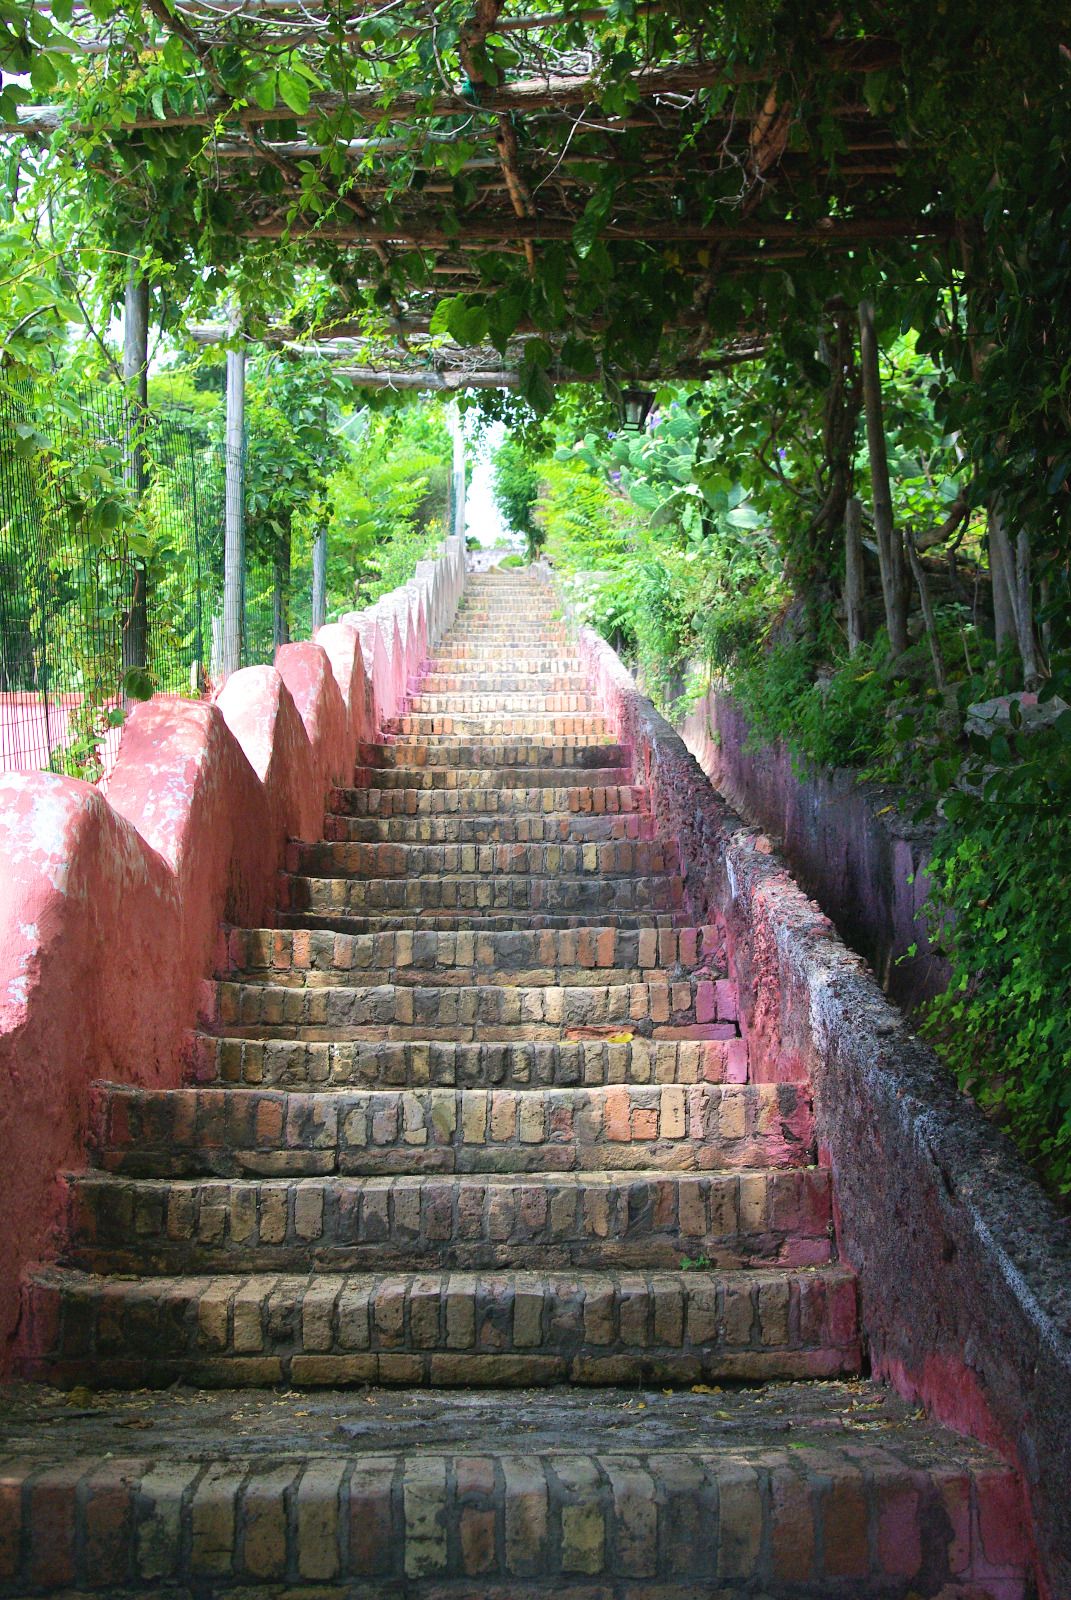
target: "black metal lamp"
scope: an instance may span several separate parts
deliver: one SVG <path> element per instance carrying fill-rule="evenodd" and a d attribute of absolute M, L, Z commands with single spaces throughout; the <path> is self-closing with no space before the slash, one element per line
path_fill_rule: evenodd
<path fill-rule="evenodd" d="M 620 392 L 620 406 L 623 430 L 642 432 L 655 399 L 655 393 L 642 387 L 624 387 Z"/>

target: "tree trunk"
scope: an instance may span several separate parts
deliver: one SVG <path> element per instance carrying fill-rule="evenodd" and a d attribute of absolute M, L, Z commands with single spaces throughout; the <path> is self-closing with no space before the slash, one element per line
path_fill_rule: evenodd
<path fill-rule="evenodd" d="M 1018 637 L 1014 565 L 1012 553 L 1005 526 L 1003 512 L 995 499 L 990 502 L 988 520 L 988 543 L 995 636 L 998 652 Z"/>
<path fill-rule="evenodd" d="M 947 679 L 927 577 L 916 549 L 912 533 L 908 530 L 905 536 L 906 549 L 919 594 L 927 639 L 933 664 L 936 687 L 943 694 L 947 687 Z"/>
<path fill-rule="evenodd" d="M 846 500 L 844 518 L 845 564 L 845 582 L 844 593 L 849 653 L 855 655 L 865 637 L 863 548 L 861 534 L 862 502 L 854 495 Z"/>
<path fill-rule="evenodd" d="M 132 264 L 126 286 L 124 317 L 123 375 L 127 386 L 126 461 L 126 479 L 133 491 L 140 499 L 147 487 L 144 434 L 147 418 L 147 384 L 149 284 Z M 121 654 L 123 671 L 147 666 L 148 636 L 147 576 L 144 559 L 133 556 L 130 561 L 131 595 L 123 616 Z"/>
<path fill-rule="evenodd" d="M 902 542 L 895 531 L 883 420 L 880 374 L 872 303 L 863 300 L 859 307 L 861 363 L 874 514 L 887 631 L 894 658 L 907 650 L 907 599 Z"/>
<path fill-rule="evenodd" d="M 1017 537 L 1015 556 L 1015 578 L 1017 635 L 1022 662 L 1025 688 L 1034 689 L 1040 681 L 1039 656 L 1032 599 L 1031 568 L 1029 541 L 1027 533 L 1021 529 Z"/>
<path fill-rule="evenodd" d="M 244 523 L 244 439 L 245 356 L 243 350 L 227 350 L 225 525 L 222 672 L 224 679 L 241 667 L 243 635 Z M 235 319 L 231 329 L 238 327 Z"/>

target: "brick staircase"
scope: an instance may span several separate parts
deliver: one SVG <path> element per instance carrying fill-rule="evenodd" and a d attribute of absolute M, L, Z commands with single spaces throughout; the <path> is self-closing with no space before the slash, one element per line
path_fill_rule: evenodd
<path fill-rule="evenodd" d="M 0 1476 L 0 1571 L 31 1594 L 69 1587 L 117 1593 L 505 1596 L 872 1596 L 1020 1600 L 1026 1591 L 1008 1473 L 980 1448 L 936 1431 L 863 1382 L 855 1278 L 834 1252 L 829 1174 L 818 1165 L 808 1085 L 753 1082 L 717 931 L 691 922 L 673 841 L 657 837 L 648 797 L 602 716 L 547 587 L 529 575 L 474 578 L 456 624 L 380 742 L 361 748 L 353 787 L 335 791 L 322 842 L 291 845 L 274 929 L 234 929 L 198 1035 L 187 1088 L 159 1092 L 99 1084 L 93 1109 L 95 1168 L 69 1177 L 66 1248 L 28 1287 L 24 1372 L 53 1382 L 129 1389 L 327 1387 L 326 1400 L 245 1394 L 238 1415 L 260 1419 L 248 1437 L 207 1393 L 191 1401 L 204 1426 L 192 1449 L 173 1393 L 147 1402 L 158 1445 L 119 1471 L 89 1407 L 76 1477 L 27 1436 L 14 1558 L 4 1567 Z M 92 1516 L 100 1483 L 111 1520 L 103 1549 Z M 33 1506 L 50 1471 L 69 1492 Z M 70 1503 L 58 1558 L 54 1506 Z M 356 1385 L 403 1386 L 397 1402 Z M 469 1392 L 493 1386 L 493 1413 Z"/>

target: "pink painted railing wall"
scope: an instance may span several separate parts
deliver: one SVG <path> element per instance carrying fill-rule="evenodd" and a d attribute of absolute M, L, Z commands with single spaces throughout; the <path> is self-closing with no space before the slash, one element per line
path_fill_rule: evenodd
<path fill-rule="evenodd" d="M 83 1163 L 89 1084 L 98 1077 L 139 1085 L 178 1085 L 201 984 L 210 969 L 221 922 L 262 925 L 272 920 L 276 877 L 288 838 L 320 838 L 327 788 L 351 777 L 357 748 L 400 708 L 408 681 L 455 615 L 466 575 L 463 540 L 449 538 L 438 560 L 421 562 L 412 581 L 368 608 L 321 629 L 314 640 L 280 648 L 273 666 L 249 667 L 232 675 L 213 704 L 158 697 L 137 707 L 127 721 L 106 794 L 84 782 L 37 771 L 0 774 L 0 1211 L 0 1349 L 6 1364 L 18 1321 L 20 1277 L 28 1264 L 49 1254 L 59 1203 L 58 1173 Z"/>

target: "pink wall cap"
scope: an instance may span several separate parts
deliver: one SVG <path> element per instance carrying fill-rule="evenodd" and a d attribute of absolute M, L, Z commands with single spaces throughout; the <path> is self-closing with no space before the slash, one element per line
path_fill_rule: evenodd
<path fill-rule="evenodd" d="M 232 744 L 234 760 L 247 764 L 217 705 L 162 696 L 135 707 L 124 725 L 118 758 L 109 784 L 108 799 L 114 810 L 129 820 L 174 869 L 178 869 L 187 838 L 188 824 L 197 791 L 217 769 L 221 745 Z"/>
<path fill-rule="evenodd" d="M 258 777 L 264 782 L 272 760 L 274 740 L 274 729 L 282 696 L 290 697 L 280 675 L 272 666 L 252 666 L 233 673 L 218 696 L 217 703 L 228 725 L 240 744 Z"/>

